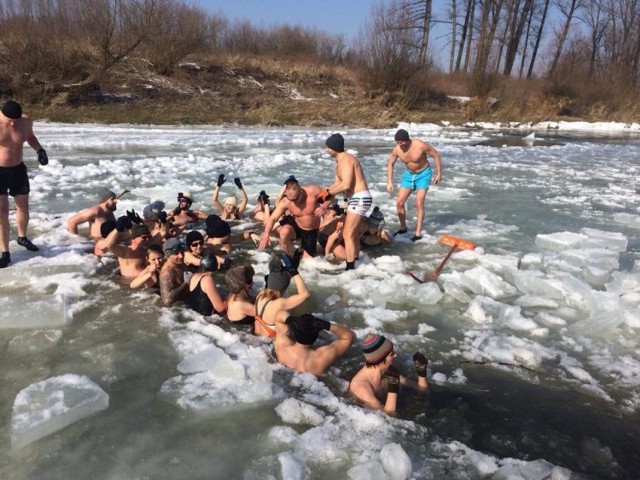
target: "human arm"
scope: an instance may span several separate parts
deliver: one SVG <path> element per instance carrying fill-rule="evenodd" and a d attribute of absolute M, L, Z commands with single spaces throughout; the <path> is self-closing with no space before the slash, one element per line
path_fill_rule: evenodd
<path fill-rule="evenodd" d="M 188 289 L 188 282 L 183 282 L 178 287 L 174 286 L 173 276 L 170 270 L 165 268 L 160 272 L 160 288 L 161 298 L 165 306 L 170 306 L 174 303 L 182 298 Z"/>
<path fill-rule="evenodd" d="M 95 207 L 93 207 L 84 210 L 70 217 L 67 221 L 67 228 L 70 233 L 78 235 L 78 226 L 84 223 L 89 222 L 95 219 L 97 214 Z"/>
<path fill-rule="evenodd" d="M 428 386 L 426 377 L 426 373 L 428 365 L 428 360 L 421 352 L 416 352 L 412 357 L 417 376 L 418 376 L 418 381 L 413 380 L 400 375 L 400 383 L 405 386 L 413 388 L 417 390 L 423 391 L 427 390 Z"/>
<path fill-rule="evenodd" d="M 356 339 L 356 334 L 350 329 L 342 325 L 323 321 L 327 323 L 329 328 L 325 328 L 337 337 L 334 341 L 326 345 L 316 348 L 313 360 L 314 365 L 310 369 L 311 372 L 317 374 L 324 374 L 335 360 L 346 353 Z"/>
<path fill-rule="evenodd" d="M 259 246 L 260 249 L 264 249 L 269 241 L 269 236 L 272 230 L 275 223 L 284 213 L 288 205 L 288 201 L 284 199 L 278 203 L 275 208 L 266 222 Z"/>
<path fill-rule="evenodd" d="M 130 284 L 130 289 L 137 289 L 142 287 L 146 285 L 149 280 L 153 280 L 154 274 L 157 274 L 157 269 L 154 264 L 150 264 L 139 274 L 134 278 Z"/>
<path fill-rule="evenodd" d="M 292 277 L 296 285 L 297 293 L 288 297 L 282 299 L 282 309 L 289 311 L 293 309 L 302 304 L 305 300 L 309 298 L 310 293 L 305 283 L 300 274 L 298 274 Z"/>
<path fill-rule="evenodd" d="M 386 243 L 390 245 L 393 243 L 393 239 L 392 238 L 387 231 L 383 229 L 380 233 L 380 238 Z"/>
<path fill-rule="evenodd" d="M 239 215 L 245 211 L 248 202 L 248 198 L 245 190 L 244 189 L 242 184 L 240 178 L 236 177 L 235 179 L 234 177 L 234 182 L 238 188 L 240 192 L 242 199 L 240 203 L 237 208 L 238 215 Z"/>
<path fill-rule="evenodd" d="M 220 203 L 218 199 L 221 185 L 219 183 L 214 189 L 212 197 L 212 200 L 215 207 L 220 213 L 224 213 L 224 208 L 222 204 Z"/>
<path fill-rule="evenodd" d="M 340 222 L 334 231 L 328 236 L 327 241 L 325 248 L 325 255 L 332 253 L 333 250 L 336 244 L 342 237 L 342 232 L 343 222 Z"/>
<path fill-rule="evenodd" d="M 214 310 L 217 312 L 224 312 L 227 308 L 227 301 L 223 300 L 215 284 L 214 280 L 212 276 L 206 273 L 200 281 L 201 286 L 202 290 L 206 293 L 213 306 Z"/>
<path fill-rule="evenodd" d="M 425 142 L 425 146 L 424 151 L 429 156 L 433 157 L 436 169 L 436 174 L 433 181 L 434 184 L 439 184 L 441 180 L 441 157 L 438 151 L 433 147 Z"/>
<path fill-rule="evenodd" d="M 336 168 L 336 175 L 334 183 L 327 188 L 330 195 L 334 196 L 340 193 L 348 191 L 351 187 L 353 183 L 354 171 L 353 161 L 351 160 L 338 165 Z"/>
<path fill-rule="evenodd" d="M 395 147 L 389 157 L 387 164 L 387 190 L 388 194 L 393 192 L 393 169 L 398 157 L 396 150 L 399 147 Z"/>

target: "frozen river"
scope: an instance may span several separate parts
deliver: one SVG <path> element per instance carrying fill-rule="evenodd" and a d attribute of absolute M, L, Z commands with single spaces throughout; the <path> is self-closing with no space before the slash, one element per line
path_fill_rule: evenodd
<path fill-rule="evenodd" d="M 173 209 L 177 191 L 191 191 L 195 207 L 212 213 L 211 195 L 218 173 L 241 177 L 253 206 L 260 189 L 274 197 L 287 175 L 294 174 L 302 183 L 331 184 L 334 161 L 323 150 L 324 139 L 333 131 L 300 128 L 156 127 L 38 124 L 33 129 L 50 156 L 49 166 L 37 168 L 33 151 L 26 152 L 32 188 L 30 237 L 42 250 L 37 256 L 11 243 L 13 264 L 0 272 L 0 479 L 298 479 L 339 479 L 398 478 L 410 461 L 413 478 L 549 478 L 638 478 L 640 464 L 640 136 L 561 132 L 537 133 L 542 145 L 510 141 L 506 132 L 404 124 L 413 136 L 430 141 L 443 155 L 443 181 L 426 196 L 426 236 L 415 244 L 403 238 L 391 246 L 365 252 L 354 272 L 342 272 L 342 262 L 316 258 L 300 267 L 313 296 L 302 309 L 351 326 L 362 340 L 369 331 L 381 331 L 396 343 L 399 370 L 411 374 L 411 354 L 418 349 L 428 355 L 431 392 L 427 398 L 404 397 L 396 418 L 361 409 L 344 396 L 348 381 L 363 362 L 359 342 L 320 380 L 274 365 L 271 345 L 213 318 L 211 323 L 182 308 L 162 308 L 154 295 L 122 289 L 114 275 L 114 261 L 85 254 L 90 243 L 65 231 L 67 216 L 93 204 L 98 187 L 132 191 L 118 203 L 120 213 L 160 199 Z M 393 145 L 393 130 L 345 129 L 346 146 L 361 159 L 375 203 L 383 210 L 389 231 L 397 230 L 394 199 L 386 193 L 386 161 Z M 436 239 L 446 233 L 476 242 L 477 250 L 455 253 L 436 284 L 419 284 L 403 273 L 432 271 L 447 251 Z M 213 347 L 224 351 L 224 360 L 212 371 L 186 373 L 180 362 Z M 64 414 L 70 425 L 34 441 L 20 432 Z M 267 270 L 268 252 L 250 249 L 237 258 L 256 266 L 256 293 Z M 408 204 L 409 228 L 414 226 L 412 196 Z M 223 186 L 223 196 L 236 190 L 231 181 Z"/>

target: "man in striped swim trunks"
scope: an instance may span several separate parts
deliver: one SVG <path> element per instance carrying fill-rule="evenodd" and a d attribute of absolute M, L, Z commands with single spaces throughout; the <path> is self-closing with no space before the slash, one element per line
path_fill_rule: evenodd
<path fill-rule="evenodd" d="M 318 202 L 323 202 L 342 192 L 349 199 L 343 229 L 343 236 L 346 254 L 346 270 L 351 270 L 355 268 L 355 262 L 360 250 L 360 240 L 358 232 L 358 227 L 361 221 L 373 211 L 372 198 L 367 185 L 361 165 L 356 157 L 346 152 L 344 148 L 344 138 L 339 134 L 333 134 L 325 142 L 327 152 L 336 160 L 335 169 L 335 181 L 318 196 Z"/>
<path fill-rule="evenodd" d="M 411 240 L 416 241 L 422 239 L 422 225 L 424 217 L 424 201 L 432 179 L 432 171 L 427 157 L 432 156 L 435 162 L 436 173 L 433 183 L 438 185 L 441 180 L 441 158 L 439 152 L 431 145 L 421 140 L 415 139 L 410 139 L 408 132 L 403 129 L 396 131 L 395 138 L 396 144 L 389 158 L 387 165 L 387 191 L 391 194 L 393 190 L 393 168 L 398 158 L 404 163 L 407 169 L 403 174 L 396 202 L 397 213 L 400 223 L 400 229 L 393 234 L 395 235 L 407 233 L 405 204 L 412 191 L 416 191 L 417 224 L 415 234 Z"/>

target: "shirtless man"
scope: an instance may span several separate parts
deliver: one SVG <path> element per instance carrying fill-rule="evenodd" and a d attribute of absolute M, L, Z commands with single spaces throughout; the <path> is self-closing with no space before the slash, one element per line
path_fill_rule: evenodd
<path fill-rule="evenodd" d="M 67 222 L 67 228 L 70 233 L 77 235 L 79 225 L 89 222 L 89 237 L 96 242 L 102 238 L 101 233 L 101 227 L 104 222 L 109 221 L 115 221 L 115 217 L 113 212 L 117 210 L 117 198 L 115 193 L 105 188 L 99 192 L 98 199 L 98 204 L 89 208 L 85 209 L 69 218 Z"/>
<path fill-rule="evenodd" d="M 160 292 L 162 301 L 165 306 L 170 306 L 179 301 L 185 299 L 189 291 L 189 282 L 185 280 L 184 275 L 186 271 L 183 261 L 184 257 L 183 253 L 186 245 L 175 238 L 170 238 L 164 242 L 163 249 L 167 256 L 165 263 L 162 267 L 160 274 Z"/>
<path fill-rule="evenodd" d="M 23 146 L 25 142 L 37 152 L 39 164 L 44 166 L 48 164 L 48 157 L 32 130 L 33 122 L 27 115 L 23 115 L 21 107 L 17 102 L 10 100 L 3 105 L 0 116 L 0 268 L 5 268 L 11 263 L 9 248 L 9 238 L 10 232 L 8 195 L 13 196 L 16 207 L 16 224 L 18 232 L 17 244 L 32 252 L 40 250 L 26 237 L 29 218 L 29 197 L 30 187 L 26 167 L 23 162 Z"/>
<path fill-rule="evenodd" d="M 326 141 L 327 152 L 336 159 L 335 170 L 335 181 L 318 197 L 318 201 L 325 201 L 340 193 L 349 198 L 342 232 L 346 254 L 346 270 L 351 270 L 355 268 L 355 262 L 360 251 L 359 226 L 363 219 L 371 213 L 373 206 L 372 198 L 367 185 L 361 165 L 358 159 L 344 150 L 344 138 L 339 134 L 333 134 Z"/>
<path fill-rule="evenodd" d="M 143 224 L 137 224 L 132 226 L 130 235 L 131 241 L 129 246 L 118 243 L 122 239 L 122 235 L 126 230 L 126 226 L 123 219 L 128 219 L 124 215 L 116 221 L 117 227 L 107 237 L 105 243 L 107 247 L 117 258 L 120 266 L 120 274 L 124 277 L 132 280 L 142 272 L 147 265 L 146 255 L 150 237 L 150 233 L 148 227 Z"/>
<path fill-rule="evenodd" d="M 349 385 L 349 391 L 368 408 L 379 410 L 383 410 L 387 413 L 394 413 L 396 409 L 399 390 L 400 385 L 407 386 L 423 392 L 427 390 L 428 386 L 426 376 L 428 361 L 421 353 L 417 352 L 412 356 L 418 377 L 418 383 L 399 374 L 392 365 L 393 361 L 397 355 L 394 350 L 393 343 L 380 334 L 370 334 L 362 341 L 362 347 L 366 362 L 365 366 L 354 376 Z"/>
<path fill-rule="evenodd" d="M 178 206 L 171 212 L 169 212 L 168 218 L 173 226 L 182 230 L 188 223 L 195 222 L 206 219 L 206 215 L 199 211 L 194 211 L 190 210 L 193 203 L 193 198 L 189 192 L 184 191 L 179 193 L 177 198 L 178 202 Z"/>
<path fill-rule="evenodd" d="M 277 221 L 288 210 L 291 214 L 290 218 L 284 218 L 280 222 L 281 227 L 278 233 L 282 249 L 289 257 L 294 255 L 293 240 L 300 239 L 305 258 L 316 256 L 318 232 L 320 224 L 320 217 L 331 203 L 329 199 L 322 200 L 322 204 L 318 207 L 318 198 L 322 193 L 322 188 L 316 185 L 301 186 L 295 177 L 291 176 L 285 182 L 285 188 L 284 197 L 279 201 L 265 224 L 265 229 L 259 244 L 259 249 L 264 249 L 269 241 L 269 236 Z"/>
<path fill-rule="evenodd" d="M 434 157 L 436 169 L 436 175 L 433 181 L 434 184 L 439 184 L 441 180 L 441 158 L 439 152 L 429 144 L 421 140 L 415 139 L 410 139 L 408 132 L 400 128 L 395 135 L 396 144 L 388 160 L 387 167 L 387 190 L 390 195 L 393 191 L 393 168 L 398 158 L 404 163 L 407 169 L 403 174 L 396 202 L 396 208 L 401 228 L 393 234 L 395 235 L 407 233 L 405 204 L 412 191 L 416 191 L 417 224 L 415 234 L 411 240 L 416 241 L 422 239 L 422 225 L 424 217 L 424 201 L 431 182 L 432 173 L 427 156 Z"/>
<path fill-rule="evenodd" d="M 306 372 L 316 375 L 323 375 L 337 359 L 346 353 L 357 337 L 355 333 L 347 327 L 327 321 L 309 314 L 295 317 L 286 315 L 279 315 L 276 319 L 276 334 L 274 344 L 274 349 L 278 362 L 299 372 Z M 320 346 L 314 349 L 313 344 L 322 330 L 327 330 L 334 334 L 337 338 L 331 342 Z"/>

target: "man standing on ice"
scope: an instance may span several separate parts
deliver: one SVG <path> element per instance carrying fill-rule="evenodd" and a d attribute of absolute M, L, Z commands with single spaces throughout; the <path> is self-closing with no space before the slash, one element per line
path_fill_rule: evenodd
<path fill-rule="evenodd" d="M 400 223 L 400 229 L 393 234 L 395 235 L 407 233 L 405 204 L 412 191 L 416 191 L 417 224 L 415 234 L 410 240 L 415 241 L 422 239 L 422 225 L 424 217 L 424 201 L 430 185 L 432 176 L 432 171 L 427 157 L 430 156 L 434 158 L 436 169 L 436 175 L 433 181 L 434 184 L 439 184 L 441 180 L 441 158 L 439 152 L 431 145 L 421 140 L 415 139 L 410 139 L 408 132 L 400 128 L 395 135 L 396 144 L 388 160 L 387 167 L 387 190 L 390 195 L 393 191 L 393 166 L 399 158 L 407 167 L 403 174 L 396 202 L 397 213 Z"/>
<path fill-rule="evenodd" d="M 9 248 L 9 238 L 10 232 L 8 195 L 13 196 L 16 207 L 16 224 L 18 232 L 17 244 L 32 252 L 40 250 L 26 237 L 29 218 L 29 198 L 30 186 L 26 167 L 23 161 L 23 146 L 26 141 L 37 153 L 38 161 L 43 166 L 48 164 L 48 157 L 32 130 L 33 121 L 27 116 L 22 114 L 21 106 L 13 100 L 9 100 L 3 105 L 0 115 L 0 254 L 0 268 L 5 268 L 11 263 Z"/>

